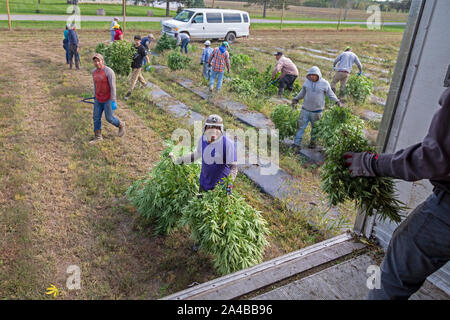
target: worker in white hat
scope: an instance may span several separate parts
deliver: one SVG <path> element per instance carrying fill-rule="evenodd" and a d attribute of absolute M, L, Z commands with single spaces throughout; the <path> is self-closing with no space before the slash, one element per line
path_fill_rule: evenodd
<path fill-rule="evenodd" d="M 201 59 L 200 64 L 204 65 L 203 66 L 203 75 L 205 78 L 205 79 L 209 81 L 210 74 L 211 72 L 211 68 L 208 63 L 209 59 L 210 56 L 213 51 L 213 50 L 211 47 L 211 42 L 208 40 L 204 42 L 205 47 L 203 50 Z"/>

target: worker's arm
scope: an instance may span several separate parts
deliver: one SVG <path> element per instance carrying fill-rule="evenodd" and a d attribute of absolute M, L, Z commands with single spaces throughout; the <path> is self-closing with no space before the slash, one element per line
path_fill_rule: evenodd
<path fill-rule="evenodd" d="M 302 99 L 303 99 L 306 94 L 306 88 L 307 87 L 303 86 L 299 94 L 294 98 L 292 102 L 294 103 L 292 104 L 296 104 Z"/>
<path fill-rule="evenodd" d="M 110 68 L 109 67 L 105 67 L 105 73 L 108 79 L 108 80 L 110 87 L 110 92 L 111 98 L 109 98 L 113 101 L 116 101 L 116 79 L 114 71 Z"/>
<path fill-rule="evenodd" d="M 328 83 L 328 89 L 327 87 L 326 95 L 333 101 L 340 106 L 342 105 L 340 101 L 336 95 L 331 88 L 331 87 Z"/>
<path fill-rule="evenodd" d="M 217 49 L 214 49 L 210 56 L 208 60 L 208 64 L 210 65 L 212 61 L 212 60 L 215 55 L 217 51 Z"/>
<path fill-rule="evenodd" d="M 360 75 L 362 72 L 362 65 L 358 57 L 358 56 L 355 55 L 355 63 L 359 69 Z"/>
<path fill-rule="evenodd" d="M 442 107 L 434 116 L 427 135 L 423 141 L 393 154 L 382 154 L 378 155 L 367 153 L 353 153 L 349 152 L 344 154 L 347 166 L 349 166 L 352 176 L 387 176 L 408 181 L 415 181 L 423 179 L 429 179 L 433 180 L 438 179 L 450 180 L 450 134 L 449 130 L 450 116 L 450 88 L 445 92 L 440 101 Z"/>
<path fill-rule="evenodd" d="M 228 52 L 227 51 L 226 60 L 226 64 L 228 72 L 229 74 L 230 72 L 230 60 Z"/>
<path fill-rule="evenodd" d="M 273 72 L 272 73 L 272 79 L 274 79 L 277 73 L 280 72 L 283 66 L 283 61 L 282 63 L 281 58 L 277 63 Z"/>

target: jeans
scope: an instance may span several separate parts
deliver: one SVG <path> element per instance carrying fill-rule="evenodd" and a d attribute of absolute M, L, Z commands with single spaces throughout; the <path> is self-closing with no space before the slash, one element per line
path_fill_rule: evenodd
<path fill-rule="evenodd" d="M 224 75 L 224 71 L 220 72 L 217 72 L 213 70 L 211 70 L 209 82 L 209 87 L 211 90 L 214 86 L 215 80 L 217 76 L 217 81 L 216 90 L 218 91 L 220 88 L 222 84 Z"/>
<path fill-rule="evenodd" d="M 183 40 L 182 39 L 180 51 L 181 53 L 183 52 L 183 48 L 184 48 L 186 55 L 188 52 L 188 44 L 190 43 L 190 39 L 188 38 L 187 38 Z"/>
<path fill-rule="evenodd" d="M 105 117 L 107 121 L 117 127 L 119 127 L 120 123 L 119 119 L 115 118 L 113 114 L 111 103 L 113 101 L 109 100 L 106 102 L 102 103 L 100 102 L 96 99 L 94 99 L 93 119 L 94 123 L 94 132 L 100 130 L 101 130 L 101 119 L 103 111 L 105 112 Z"/>
<path fill-rule="evenodd" d="M 115 30 L 110 30 L 111 36 L 111 42 L 115 42 L 114 41 Z"/>
<path fill-rule="evenodd" d="M 320 119 L 322 112 L 314 112 L 308 111 L 302 108 L 302 109 L 299 116 L 298 123 L 298 129 L 295 136 L 294 140 L 294 144 L 298 146 L 301 146 L 302 138 L 306 128 L 307 128 L 309 121 L 311 124 L 311 141 L 316 141 L 317 139 L 315 135 L 315 129 L 314 131 L 315 123 Z"/>
<path fill-rule="evenodd" d="M 203 67 L 203 75 L 206 80 L 209 80 L 210 79 L 211 71 L 211 67 L 209 67 L 207 62 L 204 62 Z"/>
<path fill-rule="evenodd" d="M 428 276 L 438 270 L 450 260 L 450 204 L 442 202 L 440 197 L 433 193 L 427 200 L 414 209 L 405 220 L 398 226 L 393 235 L 381 266 L 381 288 L 369 290 L 367 300 L 392 300 L 397 299 L 406 300 L 420 288 Z"/>

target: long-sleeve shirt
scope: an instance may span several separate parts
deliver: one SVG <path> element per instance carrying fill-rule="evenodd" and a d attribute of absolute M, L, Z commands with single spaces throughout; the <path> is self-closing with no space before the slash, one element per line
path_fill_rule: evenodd
<path fill-rule="evenodd" d="M 78 46 L 79 41 L 77 33 L 76 34 L 75 30 L 69 30 L 68 35 L 69 45 L 73 45 L 73 44 Z"/>
<path fill-rule="evenodd" d="M 117 21 L 113 20 L 110 25 L 110 31 L 114 31 L 114 28 L 113 28 L 117 23 L 118 25 Z"/>
<path fill-rule="evenodd" d="M 176 45 L 180 45 L 183 40 L 186 39 L 190 39 L 189 35 L 188 35 L 185 33 L 179 33 L 177 36 L 177 41 Z"/>
<path fill-rule="evenodd" d="M 92 72 L 94 87 L 94 95 L 96 99 L 100 102 L 106 102 L 109 100 L 116 101 L 116 80 L 114 71 L 110 67 L 105 66 L 101 69 L 95 68 Z"/>
<path fill-rule="evenodd" d="M 230 68 L 230 62 L 229 53 L 225 50 L 222 54 L 219 48 L 215 48 L 211 54 L 209 58 L 208 63 L 212 65 L 212 70 L 216 72 L 224 72 L 224 68 L 226 64 L 228 71 Z"/>
<path fill-rule="evenodd" d="M 332 67 L 336 67 L 339 62 L 338 68 L 337 66 L 337 71 L 345 71 L 351 74 L 353 63 L 355 63 L 359 69 L 360 72 L 362 72 L 362 66 L 360 61 L 356 54 L 350 51 L 348 51 L 341 53 L 335 60 Z"/>
<path fill-rule="evenodd" d="M 202 160 L 202 167 L 199 182 L 203 189 L 207 191 L 212 189 L 219 183 L 221 179 L 231 175 L 233 182 L 238 174 L 237 161 L 237 153 L 233 141 L 222 135 L 222 137 L 216 141 L 211 143 L 207 142 L 205 137 L 203 136 L 199 139 L 198 144 L 194 152 L 183 157 L 182 156 L 183 163 L 189 163 L 201 158 Z"/>
<path fill-rule="evenodd" d="M 280 78 L 284 77 L 286 75 L 291 75 L 298 76 L 299 74 L 298 70 L 296 66 L 292 61 L 292 60 L 284 56 L 283 56 L 278 60 L 272 75 L 274 78 L 276 74 L 281 71 L 281 75 Z"/>
<path fill-rule="evenodd" d="M 446 192 L 450 192 L 450 110 L 450 88 L 448 88 L 441 97 L 439 102 L 442 107 L 437 111 L 433 117 L 428 133 L 423 141 L 393 154 L 380 154 L 377 159 L 372 164 L 378 176 L 387 176 L 408 181 L 417 181 L 423 179 L 429 179 L 434 186 Z"/>
<path fill-rule="evenodd" d="M 307 74 L 307 79 L 304 84 L 299 94 L 294 99 L 298 101 L 304 99 L 302 108 L 308 111 L 317 112 L 323 110 L 325 106 L 325 96 L 327 96 L 336 103 L 340 101 L 332 90 L 329 82 L 322 78 L 321 70 L 317 67 L 312 67 Z M 309 80 L 308 75 L 319 75 L 319 80 L 315 82 Z"/>
<path fill-rule="evenodd" d="M 209 62 L 209 58 L 213 51 L 213 48 L 209 47 L 204 48 L 202 54 L 200 63 L 201 62 L 207 64 Z"/>
<path fill-rule="evenodd" d="M 64 30 L 64 38 L 68 40 L 68 34 L 69 30 Z"/>

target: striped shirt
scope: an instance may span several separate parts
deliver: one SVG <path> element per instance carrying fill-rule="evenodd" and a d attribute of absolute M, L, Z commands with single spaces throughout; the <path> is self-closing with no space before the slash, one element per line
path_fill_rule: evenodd
<path fill-rule="evenodd" d="M 209 62 L 212 66 L 212 70 L 216 72 L 224 72 L 225 62 L 226 64 L 228 69 L 230 68 L 230 64 L 229 53 L 226 51 L 223 53 L 220 52 L 219 48 L 215 48 L 209 58 Z"/>

